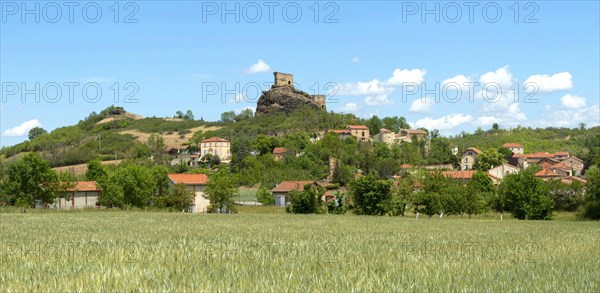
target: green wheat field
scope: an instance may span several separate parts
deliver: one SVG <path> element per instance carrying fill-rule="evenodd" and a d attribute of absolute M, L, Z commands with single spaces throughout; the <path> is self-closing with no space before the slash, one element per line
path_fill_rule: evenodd
<path fill-rule="evenodd" d="M 600 292 L 600 223 L 573 221 L 527 221 L 487 219 L 428 219 L 323 215 L 296 215 L 263 213 L 230 215 L 111 211 L 52 213 L 0 213 L 0 292 L 42 291 L 236 291 L 337 291 L 439 291 Z"/>

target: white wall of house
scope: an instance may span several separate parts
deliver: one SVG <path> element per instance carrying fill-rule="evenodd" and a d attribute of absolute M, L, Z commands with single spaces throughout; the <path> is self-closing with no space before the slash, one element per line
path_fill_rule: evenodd
<path fill-rule="evenodd" d="M 66 196 L 68 200 L 64 198 L 56 198 L 54 204 L 50 205 L 51 208 L 60 209 L 83 208 L 94 208 L 96 205 L 98 199 L 99 193 L 98 191 L 89 191 L 85 192 L 75 192 L 73 193 L 69 192 Z"/>

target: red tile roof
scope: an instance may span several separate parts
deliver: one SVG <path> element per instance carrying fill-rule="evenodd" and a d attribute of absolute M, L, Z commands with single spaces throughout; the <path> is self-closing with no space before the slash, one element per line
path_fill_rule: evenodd
<path fill-rule="evenodd" d="M 449 178 L 456 179 L 471 179 L 473 176 L 477 171 L 473 170 L 452 170 L 448 171 L 442 171 L 441 174 Z"/>
<path fill-rule="evenodd" d="M 560 175 L 548 169 L 544 168 L 535 174 L 536 177 L 560 177 Z"/>
<path fill-rule="evenodd" d="M 73 182 L 76 184 L 71 188 L 69 188 L 65 191 L 74 192 L 97 191 L 101 191 L 102 189 L 103 188 L 99 187 L 96 181 L 80 181 L 78 182 Z M 66 184 L 66 183 L 67 182 L 63 183 Z"/>
<path fill-rule="evenodd" d="M 229 142 L 228 140 L 218 137 L 210 137 L 212 138 L 205 139 L 201 141 L 201 143 L 214 142 Z"/>
<path fill-rule="evenodd" d="M 419 129 L 403 129 L 403 131 L 407 132 L 408 134 L 412 134 L 419 135 L 417 134 L 427 135 L 427 132 L 424 131 Z"/>
<path fill-rule="evenodd" d="M 276 147 L 275 149 L 274 147 L 273 154 L 285 154 L 289 151 L 286 148 L 282 147 Z"/>
<path fill-rule="evenodd" d="M 316 181 L 284 181 L 280 183 L 277 186 L 271 190 L 271 192 L 289 192 L 293 190 L 303 190 L 304 186 L 308 184 L 312 184 Z"/>
<path fill-rule="evenodd" d="M 566 184 L 572 184 L 573 181 L 577 181 L 582 183 L 585 184 L 587 183 L 587 181 L 581 178 L 572 176 L 569 176 L 562 179 L 561 178 L 561 182 L 565 183 Z"/>
<path fill-rule="evenodd" d="M 342 135 L 343 134 L 349 135 L 352 133 L 348 130 L 344 129 L 345 130 L 329 130 L 328 132 L 334 133 Z"/>
<path fill-rule="evenodd" d="M 523 148 L 523 145 L 522 145 L 518 143 L 506 143 L 502 145 L 502 147 L 509 148 Z"/>
<path fill-rule="evenodd" d="M 549 169 L 559 169 L 568 171 L 572 170 L 570 169 L 572 168 L 564 163 L 560 162 L 560 163 L 555 164 L 549 167 Z"/>
<path fill-rule="evenodd" d="M 463 152 L 463 153 L 470 150 L 474 151 L 477 154 L 481 154 L 482 152 L 482 151 L 475 147 L 471 147 L 467 149 Z"/>
<path fill-rule="evenodd" d="M 172 183 L 176 184 L 195 185 L 206 185 L 208 182 L 208 176 L 205 174 L 168 174 L 168 177 Z"/>
<path fill-rule="evenodd" d="M 518 158 L 540 158 L 538 159 L 545 158 L 553 158 L 554 156 L 554 154 L 547 153 L 541 152 L 537 152 L 539 153 L 529 154 L 514 154 L 513 157 Z"/>
<path fill-rule="evenodd" d="M 347 128 L 349 129 L 364 130 L 368 130 L 368 127 L 364 125 L 348 125 Z"/>

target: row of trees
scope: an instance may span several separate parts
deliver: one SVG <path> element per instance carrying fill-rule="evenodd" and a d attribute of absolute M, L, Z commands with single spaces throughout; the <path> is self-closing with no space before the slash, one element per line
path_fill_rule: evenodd
<path fill-rule="evenodd" d="M 600 219 L 600 170 L 594 166 L 588 172 L 588 184 L 586 189 L 578 181 L 568 185 L 556 180 L 544 181 L 534 176 L 537 170 L 533 167 L 516 174 L 509 174 L 499 186 L 495 187 L 491 179 L 483 172 L 477 172 L 467 184 L 448 178 L 437 172 L 428 172 L 405 177 L 398 181 L 383 180 L 372 174 L 360 177 L 349 182 L 349 200 L 338 200 L 332 206 L 344 211 L 350 210 L 359 215 L 385 215 L 396 216 L 403 215 L 410 210 L 417 214 L 424 214 L 430 217 L 437 215 L 441 218 L 445 215 L 468 215 L 468 217 L 493 210 L 499 213 L 502 220 L 504 212 L 509 212 L 517 219 L 545 220 L 550 219 L 554 210 L 571 211 L 579 210 L 582 217 L 593 219 Z M 331 204 L 325 205 L 321 200 L 324 191 L 317 186 L 306 186 L 302 192 L 291 192 L 291 204 L 288 208 L 288 212 L 297 213 L 322 213 L 327 209 L 332 211 Z"/>

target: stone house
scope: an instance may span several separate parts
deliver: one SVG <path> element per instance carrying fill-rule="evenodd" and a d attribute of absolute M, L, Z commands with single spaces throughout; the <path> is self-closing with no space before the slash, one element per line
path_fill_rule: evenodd
<path fill-rule="evenodd" d="M 389 144 L 394 144 L 395 142 L 395 138 L 396 134 L 390 130 L 383 128 L 381 128 L 379 133 L 373 136 L 373 140 L 379 142 L 383 142 Z"/>
<path fill-rule="evenodd" d="M 370 140 L 370 136 L 369 129 L 367 126 L 363 125 L 348 125 L 347 128 L 350 132 L 352 136 L 353 136 L 359 141 L 368 141 Z"/>
<path fill-rule="evenodd" d="M 581 176 L 584 166 L 584 162 L 580 159 L 576 157 L 572 156 L 569 156 L 569 157 L 561 161 L 564 164 L 570 167 L 572 171 L 572 175 L 575 176 Z"/>
<path fill-rule="evenodd" d="M 461 158 L 461 169 L 464 170 L 469 170 L 473 168 L 473 165 L 478 155 L 482 153 L 478 148 L 472 147 L 463 151 Z"/>
<path fill-rule="evenodd" d="M 420 141 L 428 138 L 428 133 L 422 130 L 416 129 L 400 129 L 396 137 L 397 142 L 412 142 L 414 138 L 415 140 Z"/>
<path fill-rule="evenodd" d="M 495 177 L 499 179 L 499 180 L 503 180 L 507 175 L 511 174 L 515 174 L 519 172 L 519 168 L 516 167 L 509 164 L 504 163 L 504 164 L 492 168 L 486 172 L 490 175 Z"/>
<path fill-rule="evenodd" d="M 502 147 L 507 148 L 512 151 L 513 154 L 523 154 L 524 152 L 524 146 L 518 143 L 506 143 L 502 145 Z"/>

